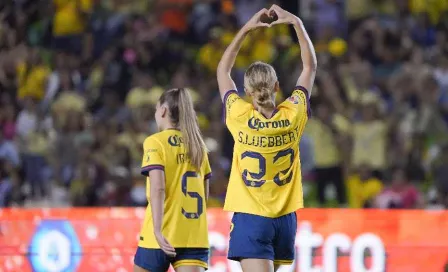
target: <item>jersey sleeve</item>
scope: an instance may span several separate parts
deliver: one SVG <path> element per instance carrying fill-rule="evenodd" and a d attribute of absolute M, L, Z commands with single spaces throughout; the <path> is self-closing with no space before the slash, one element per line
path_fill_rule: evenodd
<path fill-rule="evenodd" d="M 207 154 L 204 158 L 203 167 L 202 165 L 204 176 L 204 180 L 210 179 L 212 176 L 212 172 L 209 160 Z"/>
<path fill-rule="evenodd" d="M 285 100 L 282 104 L 282 106 L 292 109 L 298 113 L 296 114 L 305 114 L 308 118 L 311 116 L 311 112 L 309 98 L 309 93 L 307 89 L 302 86 L 297 86 L 294 90 L 290 97 Z"/>
<path fill-rule="evenodd" d="M 160 142 L 154 138 L 150 137 L 144 141 L 143 147 L 144 151 L 142 161 L 141 174 L 145 176 L 149 176 L 149 172 L 152 170 L 164 170 L 165 166 L 165 162 L 163 152 L 163 148 Z"/>
<path fill-rule="evenodd" d="M 235 90 L 229 90 L 225 95 L 223 99 L 224 108 L 223 109 L 223 121 L 227 124 L 229 120 L 236 119 L 241 116 L 248 112 L 251 108 L 251 105 L 247 102 L 242 99 Z"/>

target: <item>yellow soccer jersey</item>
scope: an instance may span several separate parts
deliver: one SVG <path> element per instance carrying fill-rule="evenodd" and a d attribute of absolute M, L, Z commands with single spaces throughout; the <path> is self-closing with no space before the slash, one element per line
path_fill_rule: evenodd
<path fill-rule="evenodd" d="M 166 130 L 155 134 L 147 138 L 144 143 L 144 153 L 142 161 L 142 175 L 149 176 L 150 171 L 156 169 L 164 170 L 165 176 L 165 197 L 164 214 L 162 226 L 162 233 L 174 248 L 209 248 L 208 235 L 208 230 L 206 214 L 206 203 L 204 187 L 204 180 L 211 178 L 211 170 L 207 156 L 204 157 L 201 169 L 198 172 L 189 162 L 183 142 L 181 132 L 177 130 Z M 157 243 L 153 231 L 153 223 L 150 202 L 148 204 L 138 246 L 146 248 L 160 248 Z M 150 181 L 148 176 L 147 180 L 147 193 L 148 201 L 150 201 Z"/>
<path fill-rule="evenodd" d="M 230 179 L 227 192 L 224 209 L 228 211 L 239 212 L 274 218 L 293 212 L 303 207 L 303 199 L 299 152 L 299 142 L 310 113 L 308 91 L 302 87 L 297 87 L 289 98 L 278 106 L 276 111 L 271 118 L 267 118 L 254 109 L 253 105 L 242 100 L 235 91 L 229 91 L 224 98 L 225 111 L 224 115 L 225 121 L 235 141 Z"/>

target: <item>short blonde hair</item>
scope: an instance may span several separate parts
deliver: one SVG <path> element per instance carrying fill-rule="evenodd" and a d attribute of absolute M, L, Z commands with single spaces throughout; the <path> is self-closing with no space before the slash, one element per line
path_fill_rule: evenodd
<path fill-rule="evenodd" d="M 268 64 L 263 62 L 257 61 L 249 66 L 245 73 L 244 80 L 244 85 L 247 91 L 253 96 L 254 100 L 259 107 L 264 107 L 275 106 L 275 85 L 278 80 L 276 73 L 273 67 Z"/>

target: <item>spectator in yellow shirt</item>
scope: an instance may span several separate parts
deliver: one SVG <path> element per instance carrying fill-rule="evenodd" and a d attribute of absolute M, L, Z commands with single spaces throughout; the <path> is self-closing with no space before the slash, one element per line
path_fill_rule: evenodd
<path fill-rule="evenodd" d="M 116 139 L 117 144 L 126 147 L 129 151 L 131 157 L 133 161 L 139 161 L 143 155 L 141 146 L 142 146 L 145 139 L 147 135 L 141 131 L 135 122 L 136 121 L 132 120 L 125 123 L 123 132 L 118 135 Z"/>
<path fill-rule="evenodd" d="M 63 89 L 57 98 L 52 105 L 52 110 L 54 118 L 54 123 L 58 126 L 63 126 L 65 123 L 69 115 L 73 113 L 80 113 L 85 111 L 87 107 L 87 102 L 84 97 L 80 95 L 80 94 L 73 90 L 67 89 Z"/>
<path fill-rule="evenodd" d="M 441 17 L 444 12 L 448 11 L 448 1 L 444 0 L 410 0 L 409 3 L 409 7 L 411 12 L 415 15 L 425 12 L 427 13 L 432 24 L 437 24 L 440 20 Z"/>
<path fill-rule="evenodd" d="M 226 16 L 223 21 L 223 28 L 224 30 L 220 38 L 221 42 L 225 49 L 232 41 L 234 37 L 239 29 L 238 25 L 237 18 L 233 16 Z M 250 36 L 244 40 L 241 46 L 240 53 L 237 57 L 235 61 L 235 68 L 239 70 L 245 70 L 249 66 L 251 62 L 250 58 L 250 54 L 253 48 L 252 47 L 253 43 L 252 36 Z"/>
<path fill-rule="evenodd" d="M 281 25 L 276 25 L 272 27 L 265 29 L 263 29 L 267 36 L 271 41 L 275 43 L 277 41 L 286 40 L 292 43 L 292 39 L 290 33 L 289 26 L 284 24 L 279 24 Z"/>
<path fill-rule="evenodd" d="M 251 36 L 252 41 L 251 48 L 252 46 L 250 57 L 251 61 L 260 61 L 268 63 L 272 62 L 273 59 L 276 53 L 276 49 L 270 38 L 267 31 L 264 29 L 253 33 L 253 36 Z"/>
<path fill-rule="evenodd" d="M 25 176 L 26 180 L 30 183 L 31 187 L 31 195 L 37 199 L 41 197 L 46 197 L 48 193 L 48 181 L 46 178 L 45 171 L 44 171 L 47 166 L 46 156 L 48 155 L 49 145 L 48 137 L 42 127 L 38 127 L 36 131 L 31 132 L 26 139 L 26 147 L 24 151 L 23 158 L 24 161 L 23 164 L 25 172 Z"/>
<path fill-rule="evenodd" d="M 38 100 L 40 100 L 44 97 L 48 78 L 51 72 L 48 66 L 44 65 L 42 60 L 37 49 L 32 49 L 26 62 L 19 63 L 16 69 L 18 85 L 18 91 L 17 96 L 19 100 L 23 100 L 26 96 Z"/>
<path fill-rule="evenodd" d="M 53 27 L 52 31 L 54 40 L 53 41 L 53 47 L 57 50 L 67 50 L 79 54 L 82 49 L 82 35 L 86 28 L 88 19 L 88 15 L 93 5 L 93 0 L 53 0 L 54 10 L 55 10 L 53 20 Z"/>
<path fill-rule="evenodd" d="M 223 33 L 222 29 L 218 28 L 211 29 L 209 34 L 210 38 L 209 42 L 202 46 L 199 51 L 198 55 L 198 59 L 199 63 L 211 73 L 215 73 L 221 56 L 224 49 L 223 41 L 219 38 L 222 37 Z"/>
<path fill-rule="evenodd" d="M 386 165 L 386 155 L 388 128 L 388 124 L 383 120 L 377 118 L 378 102 L 375 100 L 367 100 L 361 102 L 361 120 L 353 124 L 353 139 L 352 160 L 352 164 L 354 167 L 358 167 L 362 164 L 366 164 L 369 168 L 374 170 L 376 175 L 380 177 Z"/>
<path fill-rule="evenodd" d="M 357 173 L 350 175 L 347 181 L 347 190 L 349 205 L 350 208 L 367 208 L 372 207 L 373 203 L 372 203 L 382 190 L 383 186 L 382 182 L 378 178 L 373 177 L 372 172 L 368 166 L 362 163 L 358 168 Z"/>
<path fill-rule="evenodd" d="M 313 139 L 313 145 L 315 164 L 314 172 L 317 184 L 318 199 L 320 204 L 323 205 L 326 203 L 325 191 L 328 185 L 332 184 L 335 187 L 339 204 L 346 204 L 346 191 L 344 181 L 343 168 L 341 152 L 343 148 L 341 145 L 344 139 L 347 139 L 349 127 L 349 123 L 343 117 L 333 114 L 327 104 L 321 103 L 317 105 L 316 115 L 308 121 L 305 132 L 308 135 Z"/>

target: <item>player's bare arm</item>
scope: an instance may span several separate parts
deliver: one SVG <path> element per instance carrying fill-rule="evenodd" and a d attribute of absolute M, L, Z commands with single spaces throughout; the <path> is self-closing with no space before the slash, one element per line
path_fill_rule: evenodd
<path fill-rule="evenodd" d="M 219 63 L 217 70 L 217 77 L 221 98 L 224 98 L 225 94 L 230 90 L 236 90 L 235 84 L 230 74 L 235 62 L 237 56 L 243 42 L 248 33 L 256 28 L 265 27 L 271 26 L 267 23 L 262 22 L 263 17 L 268 16 L 269 11 L 266 9 L 262 9 L 253 16 L 240 30 L 236 35 L 231 43 L 227 48 L 224 53 Z"/>
<path fill-rule="evenodd" d="M 172 256 L 176 255 L 175 249 L 171 246 L 162 233 L 162 226 L 164 210 L 165 190 L 165 175 L 163 170 L 154 170 L 149 173 L 149 179 L 151 183 L 150 190 L 150 201 L 152 213 L 153 221 L 154 234 L 158 243 L 160 247 L 167 255 Z"/>
<path fill-rule="evenodd" d="M 301 74 L 297 82 L 296 86 L 302 86 L 307 89 L 310 95 L 314 83 L 317 67 L 317 60 L 314 47 L 305 28 L 301 19 L 287 11 L 283 9 L 277 5 L 273 5 L 270 9 L 269 12 L 271 15 L 274 11 L 278 19 L 270 24 L 272 25 L 281 24 L 289 24 L 293 25 L 294 29 L 298 38 L 301 51 L 301 57 L 303 65 L 303 69 Z"/>

